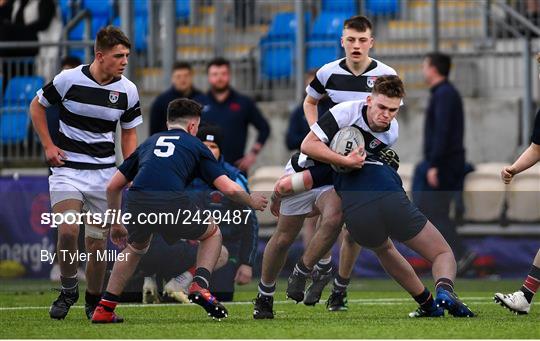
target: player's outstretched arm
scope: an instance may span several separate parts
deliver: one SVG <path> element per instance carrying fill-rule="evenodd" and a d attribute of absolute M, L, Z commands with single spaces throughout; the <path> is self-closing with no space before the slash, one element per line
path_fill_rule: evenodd
<path fill-rule="evenodd" d="M 363 166 L 365 159 L 365 153 L 362 146 L 350 152 L 347 156 L 341 155 L 333 151 L 312 132 L 314 131 L 310 131 L 302 143 L 301 147 L 301 151 L 305 154 L 316 160 L 326 163 L 348 168 L 357 169 L 361 168 Z"/>
<path fill-rule="evenodd" d="M 515 175 L 520 173 L 525 170 L 531 167 L 540 161 L 540 145 L 532 143 L 520 156 L 512 165 L 504 168 L 501 172 L 501 178 L 505 184 L 509 184 Z"/>
<path fill-rule="evenodd" d="M 242 187 L 238 184 L 225 175 L 222 175 L 214 180 L 213 184 L 217 189 L 223 193 L 232 200 L 240 204 L 244 205 L 249 206 L 254 209 L 262 211 L 266 208 L 268 201 L 266 197 L 259 193 L 252 193 L 251 195 L 244 191 Z"/>
<path fill-rule="evenodd" d="M 62 160 L 66 159 L 65 153 L 53 143 L 48 129 L 46 117 L 46 109 L 38 100 L 37 95 L 32 101 L 30 105 L 30 116 L 35 130 L 39 137 L 44 149 L 47 163 L 51 166 L 61 166 L 65 164 Z"/>

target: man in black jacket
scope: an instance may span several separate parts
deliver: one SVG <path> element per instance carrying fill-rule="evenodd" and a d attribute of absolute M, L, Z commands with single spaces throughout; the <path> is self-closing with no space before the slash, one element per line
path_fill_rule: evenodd
<path fill-rule="evenodd" d="M 150 136 L 158 132 L 167 131 L 166 123 L 167 119 L 166 114 L 168 104 L 173 100 L 179 98 L 186 98 L 194 100 L 201 104 L 205 102 L 205 95 L 193 86 L 193 70 L 191 65 L 186 62 L 176 62 L 173 67 L 173 72 L 171 76 L 171 87 L 167 90 L 159 95 L 154 101 L 151 107 L 150 114 Z"/>
<path fill-rule="evenodd" d="M 423 64 L 423 72 L 426 83 L 430 86 L 431 95 L 426 112 L 426 116 L 424 128 L 423 160 L 416 168 L 413 183 L 413 198 L 415 203 L 420 209 L 439 229 L 451 247 L 458 262 L 458 274 L 470 266 L 475 257 L 474 253 L 468 251 L 456 231 L 456 224 L 449 216 L 450 204 L 456 193 L 463 190 L 465 162 L 464 135 L 464 115 L 462 99 L 460 93 L 448 79 L 451 66 L 451 58 L 443 53 L 430 53 L 425 58 Z"/>

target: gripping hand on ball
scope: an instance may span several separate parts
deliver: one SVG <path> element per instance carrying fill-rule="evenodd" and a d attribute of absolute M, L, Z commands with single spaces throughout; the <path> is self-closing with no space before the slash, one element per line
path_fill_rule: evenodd
<path fill-rule="evenodd" d="M 363 167 L 365 161 L 366 155 L 363 145 L 351 151 L 346 157 L 345 155 L 345 160 L 346 164 L 344 164 L 345 167 L 355 169 L 359 169 Z"/>

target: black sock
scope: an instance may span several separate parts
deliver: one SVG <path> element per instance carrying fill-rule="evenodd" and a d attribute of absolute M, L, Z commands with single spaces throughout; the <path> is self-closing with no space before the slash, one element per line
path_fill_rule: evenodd
<path fill-rule="evenodd" d="M 109 312 L 113 312 L 116 306 L 120 299 L 120 297 L 107 291 L 105 291 L 99 304 L 102 307 L 107 311 Z"/>
<path fill-rule="evenodd" d="M 540 285 L 540 268 L 533 265 L 523 285 L 520 290 L 523 292 L 526 299 L 530 304 L 534 296 L 538 289 Z"/>
<path fill-rule="evenodd" d="M 86 290 L 85 295 L 85 302 L 90 305 L 92 306 L 96 306 L 99 302 L 101 298 L 101 295 L 95 295 L 88 292 L 88 290 Z"/>
<path fill-rule="evenodd" d="M 440 288 L 444 289 L 450 292 L 454 292 L 454 285 L 453 281 L 447 278 L 440 278 L 436 281 L 436 285 L 435 287 L 437 291 Z"/>
<path fill-rule="evenodd" d="M 350 278 L 344 278 L 337 274 L 334 280 L 334 282 L 333 291 L 338 292 L 345 292 L 350 281 Z"/>
<path fill-rule="evenodd" d="M 211 276 L 211 272 L 207 269 L 202 267 L 200 267 L 196 269 L 193 279 L 194 282 L 204 289 L 208 289 L 209 285 L 209 280 Z"/>
<path fill-rule="evenodd" d="M 434 310 L 435 306 L 433 297 L 429 290 L 426 287 L 423 292 L 419 295 L 415 296 L 413 296 L 414 299 L 420 306 L 424 311 L 430 311 Z"/>
<path fill-rule="evenodd" d="M 69 294 L 74 294 L 78 292 L 78 280 L 76 275 L 73 277 L 65 277 L 61 276 L 60 278 L 61 278 L 62 291 Z"/>
<path fill-rule="evenodd" d="M 268 296 L 274 296 L 274 295 L 276 287 L 275 281 L 273 284 L 269 285 L 263 284 L 263 282 L 261 280 L 258 285 L 258 290 L 261 295 Z"/>
<path fill-rule="evenodd" d="M 315 266 L 315 269 L 319 271 L 321 273 L 327 273 L 331 271 L 332 270 L 332 266 L 331 257 L 328 258 L 319 260 Z"/>
<path fill-rule="evenodd" d="M 301 258 L 300 259 L 296 264 L 294 269 L 294 273 L 295 272 L 301 276 L 305 277 L 309 275 L 312 271 L 312 269 L 307 268 L 303 262 Z"/>

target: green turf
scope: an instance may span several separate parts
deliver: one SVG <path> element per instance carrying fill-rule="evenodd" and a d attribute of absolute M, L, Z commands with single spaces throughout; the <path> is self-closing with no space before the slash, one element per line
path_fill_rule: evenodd
<path fill-rule="evenodd" d="M 540 309 L 535 306 L 529 315 L 517 316 L 490 301 L 495 291 L 510 291 L 519 287 L 521 281 L 460 281 L 457 287 L 460 295 L 479 316 L 460 319 L 447 316 L 436 319 L 409 319 L 406 314 L 416 308 L 415 302 L 390 280 L 364 280 L 355 282 L 349 296 L 349 312 L 326 312 L 322 303 L 312 308 L 287 302 L 275 304 L 276 318 L 272 320 L 255 321 L 252 317 L 253 306 L 250 302 L 255 296 L 255 284 L 240 288 L 235 297 L 237 303 L 228 304 L 229 317 L 221 322 L 210 320 L 200 307 L 192 305 L 157 305 L 137 306 L 121 305 L 116 311 L 126 319 L 124 324 L 108 325 L 93 325 L 86 320 L 80 301 L 64 321 L 53 321 L 48 316 L 48 306 L 57 294 L 49 290 L 50 282 L 6 281 L 0 282 L 0 322 L 2 327 L 1 338 L 182 338 L 310 338 L 314 339 L 379 338 L 389 339 L 398 338 L 513 339 L 518 338 L 523 339 L 540 338 Z M 279 282 L 276 301 L 284 301 L 285 283 Z"/>

